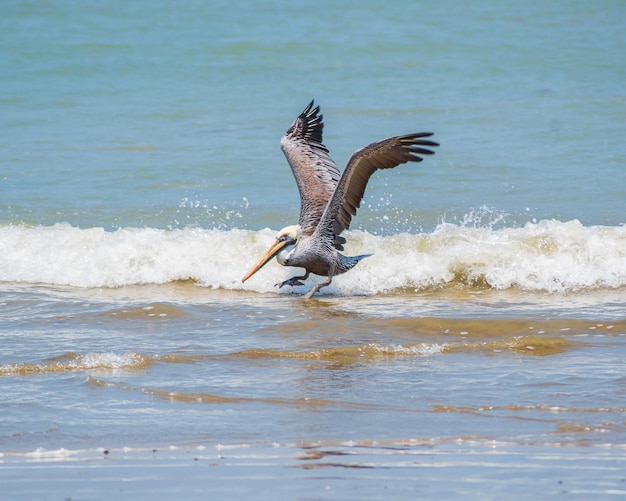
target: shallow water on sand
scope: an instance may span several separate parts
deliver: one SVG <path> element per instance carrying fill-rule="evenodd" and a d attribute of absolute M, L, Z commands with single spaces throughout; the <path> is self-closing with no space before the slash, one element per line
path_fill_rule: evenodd
<path fill-rule="evenodd" d="M 0 425 L 1 476 L 10 493 L 36 497 L 56 479 L 53 491 L 79 497 L 113 485 L 128 492 L 159 493 L 162 482 L 186 479 L 201 493 L 236 493 L 270 499 L 278 476 L 285 496 L 303 497 L 304 480 L 314 480 L 318 496 L 400 497 L 420 491 L 433 498 L 480 492 L 495 498 L 532 492 L 545 499 L 569 494 L 575 498 L 624 493 L 626 435 L 624 370 L 626 327 L 622 312 L 623 291 L 561 295 L 483 290 L 446 290 L 355 298 L 325 297 L 304 302 L 299 296 L 212 291 L 188 282 L 165 285 L 83 290 L 60 287 L 31 287 L 27 304 L 21 286 L 4 286 L 0 377 L 4 386 L 0 403 L 6 414 Z M 38 470 L 37 482 L 10 481 L 17 467 Z M 88 488 L 76 479 L 86 461 L 95 470 Z M 117 483 L 107 476 L 119 473 L 133 478 Z"/>

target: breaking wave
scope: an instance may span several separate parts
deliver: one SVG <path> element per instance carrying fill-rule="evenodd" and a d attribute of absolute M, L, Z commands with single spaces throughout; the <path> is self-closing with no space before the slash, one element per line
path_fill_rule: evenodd
<path fill-rule="evenodd" d="M 335 294 L 377 294 L 409 289 L 416 290 L 447 286 L 482 287 L 497 289 L 517 288 L 530 291 L 564 292 L 587 289 L 626 287 L 626 226 L 585 226 L 576 220 L 565 222 L 545 220 L 511 228 L 478 227 L 462 224 L 441 223 L 430 233 L 378 236 L 362 231 L 349 231 L 346 254 L 373 254 L 348 273 L 335 279 L 325 292 Z M 37 283 L 92 288 L 165 283 L 189 279 L 203 287 L 261 292 L 278 292 L 274 284 L 297 272 L 272 262 L 243 285 L 240 279 L 274 239 L 275 231 L 270 229 L 255 231 L 240 229 L 227 230 L 191 228 L 169 230 L 149 228 L 122 228 L 112 232 L 97 228 L 81 229 L 64 223 L 51 226 L 8 225 L 0 227 L 0 281 L 16 283 Z M 291 292 L 285 288 L 280 293 Z"/>

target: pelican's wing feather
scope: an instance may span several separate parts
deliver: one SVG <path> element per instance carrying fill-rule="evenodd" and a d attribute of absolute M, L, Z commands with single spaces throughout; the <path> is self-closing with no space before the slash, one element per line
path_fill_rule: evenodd
<path fill-rule="evenodd" d="M 302 235 L 308 236 L 312 234 L 318 225 L 321 217 L 340 179 L 340 173 L 334 161 L 330 158 L 328 150 L 322 143 L 323 123 L 323 116 L 320 112 L 319 106 L 315 107 L 313 100 L 297 118 L 281 139 L 281 148 L 286 157 L 294 175 L 299 190 L 301 201 L 299 220 Z"/>
<path fill-rule="evenodd" d="M 436 142 L 426 139 L 433 133 L 417 133 L 393 137 L 369 145 L 355 152 L 351 157 L 327 207 L 319 226 L 319 232 L 325 232 L 326 236 L 335 239 L 344 230 L 349 228 L 352 219 L 360 205 L 369 179 L 376 170 L 393 168 L 407 162 L 419 162 L 423 160 L 423 156 L 434 154 L 433 147 L 440 146 Z"/>

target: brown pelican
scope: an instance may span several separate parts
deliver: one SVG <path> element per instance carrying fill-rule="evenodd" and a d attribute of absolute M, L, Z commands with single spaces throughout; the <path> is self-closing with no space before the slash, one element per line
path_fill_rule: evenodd
<path fill-rule="evenodd" d="M 327 277 L 327 281 L 315 285 L 304 297 L 310 298 L 323 287 L 330 284 L 334 276 L 344 273 L 352 268 L 362 259 L 370 255 L 346 256 L 340 253 L 346 240 L 340 234 L 350 226 L 351 220 L 359 207 L 369 179 L 376 170 L 392 168 L 409 161 L 418 162 L 424 160 L 420 155 L 435 154 L 428 147 L 436 147 L 440 144 L 423 138 L 431 137 L 433 133 L 417 133 L 393 137 L 368 145 L 352 154 L 342 175 L 322 142 L 323 120 L 319 106 L 315 107 L 312 100 L 281 139 L 281 147 L 293 172 L 300 193 L 301 203 L 298 225 L 285 227 L 277 234 L 275 242 L 266 253 L 243 278 L 243 283 L 275 256 L 281 265 L 305 268 L 305 275 L 290 278 L 276 286 L 301 286 L 310 273 Z"/>

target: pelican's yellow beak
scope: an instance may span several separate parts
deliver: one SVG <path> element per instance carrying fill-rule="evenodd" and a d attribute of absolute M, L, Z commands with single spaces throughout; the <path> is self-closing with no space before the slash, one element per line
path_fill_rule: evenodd
<path fill-rule="evenodd" d="M 269 249 L 265 254 L 250 270 L 242 279 L 242 283 L 249 279 L 253 275 L 259 270 L 272 258 L 282 250 L 285 246 L 289 245 L 293 245 L 293 241 L 287 240 L 277 240 Z"/>

